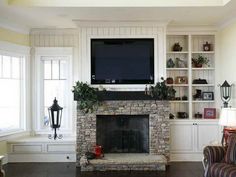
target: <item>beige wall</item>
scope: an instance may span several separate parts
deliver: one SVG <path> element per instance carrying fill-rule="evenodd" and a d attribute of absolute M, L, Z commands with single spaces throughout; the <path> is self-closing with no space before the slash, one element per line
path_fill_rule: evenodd
<path fill-rule="evenodd" d="M 29 35 L 27 34 L 23 34 L 16 32 L 3 28 L 0 27 L 0 41 L 5 41 L 16 44 L 27 46 L 29 46 Z"/>
<path fill-rule="evenodd" d="M 219 40 L 220 47 L 219 45 L 220 52 L 218 64 L 220 66 L 218 71 L 216 71 L 220 73 L 217 74 L 219 78 L 217 80 L 221 82 L 219 83 L 223 83 L 224 80 L 227 80 L 230 84 L 234 82 L 235 86 L 233 88 L 232 99 L 229 106 L 236 107 L 236 25 L 236 21 L 235 23 L 228 26 L 223 29 L 219 32 L 220 42 Z"/>

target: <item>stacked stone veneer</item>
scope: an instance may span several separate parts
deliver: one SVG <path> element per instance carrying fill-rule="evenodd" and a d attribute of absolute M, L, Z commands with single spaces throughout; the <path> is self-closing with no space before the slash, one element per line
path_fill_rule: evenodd
<path fill-rule="evenodd" d="M 83 114 L 78 108 L 77 111 L 77 164 L 79 167 L 81 157 L 88 151 L 93 151 L 93 148 L 96 143 L 96 115 L 136 115 L 145 114 L 149 115 L 149 154 L 161 155 L 165 155 L 166 158 L 169 159 L 170 151 L 170 145 L 169 141 L 170 137 L 169 117 L 169 113 L 170 107 L 169 102 L 165 101 L 145 100 L 136 100 L 134 101 L 105 101 L 99 106 L 97 110 L 92 113 L 87 114 Z"/>

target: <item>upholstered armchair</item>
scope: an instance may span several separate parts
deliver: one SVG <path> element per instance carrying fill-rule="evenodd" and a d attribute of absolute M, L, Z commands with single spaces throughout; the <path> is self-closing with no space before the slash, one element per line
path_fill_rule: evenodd
<path fill-rule="evenodd" d="M 5 177 L 5 173 L 3 169 L 2 168 L 2 161 L 4 157 L 2 156 L 0 156 L 0 177 Z"/>
<path fill-rule="evenodd" d="M 205 147 L 203 152 L 204 154 L 204 162 L 205 168 L 204 177 L 236 177 L 236 134 L 233 134 L 229 136 L 228 147 L 227 149 L 221 146 L 209 146 Z"/>

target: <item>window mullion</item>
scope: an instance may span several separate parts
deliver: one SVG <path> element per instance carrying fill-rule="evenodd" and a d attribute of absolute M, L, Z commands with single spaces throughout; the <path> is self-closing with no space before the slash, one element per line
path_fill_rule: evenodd
<path fill-rule="evenodd" d="M 3 56 L 1 55 L 0 54 L 1 58 L 0 56 L 1 67 L 0 78 L 3 78 Z"/>
<path fill-rule="evenodd" d="M 59 79 L 58 77 L 59 81 L 61 79 L 60 74 L 61 76 L 61 68 L 60 59 L 58 63 L 59 67 L 58 65 L 59 69 Z"/>
<path fill-rule="evenodd" d="M 19 68 L 20 66 L 19 70 L 20 74 L 19 72 L 20 88 L 20 98 L 19 103 L 20 101 L 20 110 L 19 114 L 20 118 L 19 123 L 21 128 L 23 126 L 24 112 L 25 112 L 24 109 L 24 94 L 25 96 L 24 87 L 25 83 L 21 83 L 23 82 L 24 75 L 23 77 L 23 57 L 20 57 L 19 60 Z"/>
<path fill-rule="evenodd" d="M 53 60 L 51 60 L 51 78 L 50 79 L 54 78 L 53 77 Z"/>
<path fill-rule="evenodd" d="M 10 56 L 10 77 L 12 80 L 13 77 L 13 75 L 12 70 L 13 72 L 12 66 L 13 68 L 12 61 L 12 56 Z"/>

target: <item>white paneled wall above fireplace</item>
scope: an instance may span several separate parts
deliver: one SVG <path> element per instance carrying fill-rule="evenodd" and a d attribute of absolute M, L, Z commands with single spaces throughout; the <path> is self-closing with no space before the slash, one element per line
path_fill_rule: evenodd
<path fill-rule="evenodd" d="M 79 34 L 79 72 L 81 80 L 90 83 L 91 68 L 90 44 L 91 39 L 96 38 L 154 38 L 155 75 L 155 82 L 157 82 L 161 77 L 165 77 L 165 42 L 166 28 L 166 24 L 162 23 L 154 23 L 148 22 L 150 23 L 126 22 L 78 22 Z M 145 85 L 105 85 L 104 87 L 108 89 L 119 90 L 135 90 L 144 89 Z"/>

